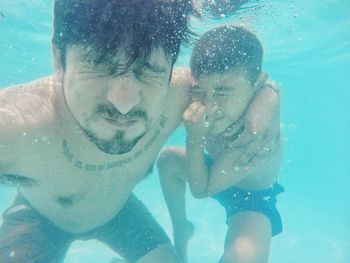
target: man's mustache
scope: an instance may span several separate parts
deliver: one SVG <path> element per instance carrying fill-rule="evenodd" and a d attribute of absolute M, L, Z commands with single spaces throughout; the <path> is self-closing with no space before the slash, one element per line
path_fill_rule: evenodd
<path fill-rule="evenodd" d="M 117 108 L 112 105 L 104 104 L 98 106 L 96 112 L 99 114 L 105 115 L 107 117 L 111 119 L 117 119 L 121 118 L 126 119 L 131 121 L 136 120 L 140 120 L 140 119 L 145 121 L 149 118 L 148 117 L 147 113 L 143 110 L 138 108 L 133 109 L 126 114 L 123 114 L 119 112 Z"/>

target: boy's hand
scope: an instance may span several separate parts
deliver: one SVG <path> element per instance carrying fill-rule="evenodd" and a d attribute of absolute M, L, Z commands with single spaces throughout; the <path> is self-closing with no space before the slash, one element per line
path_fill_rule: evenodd
<path fill-rule="evenodd" d="M 199 101 L 193 101 L 186 110 L 183 115 L 183 118 L 186 130 L 188 135 L 190 139 L 197 143 L 201 143 L 203 142 L 203 138 L 206 133 L 205 120 L 206 122 L 206 109 L 204 105 Z"/>

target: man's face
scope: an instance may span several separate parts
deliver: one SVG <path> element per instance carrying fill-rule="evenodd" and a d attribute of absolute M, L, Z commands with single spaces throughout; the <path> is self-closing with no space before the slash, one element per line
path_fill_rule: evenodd
<path fill-rule="evenodd" d="M 148 61 L 141 65 L 136 63 L 125 69 L 126 58 L 123 53 L 115 57 L 116 65 L 103 65 L 94 66 L 83 58 L 87 51 L 77 46 L 69 47 L 66 54 L 66 66 L 64 74 L 64 91 L 67 104 L 74 117 L 89 138 L 103 151 L 107 153 L 121 154 L 130 151 L 141 137 L 150 130 L 161 113 L 167 95 L 171 70 L 171 63 L 162 49 L 154 50 Z"/>
<path fill-rule="evenodd" d="M 241 117 L 248 106 L 254 95 L 255 90 L 245 76 L 241 71 L 230 71 L 225 73 L 216 73 L 200 76 L 198 79 L 198 88 L 197 92 L 202 95 L 202 99 L 207 111 L 207 119 L 209 123 L 209 132 L 213 134 L 218 134 L 223 132 Z"/>

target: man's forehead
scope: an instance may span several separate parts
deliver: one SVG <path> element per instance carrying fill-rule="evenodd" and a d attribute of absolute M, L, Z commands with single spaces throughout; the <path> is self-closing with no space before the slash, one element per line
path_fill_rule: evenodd
<path fill-rule="evenodd" d="M 162 65 L 169 64 L 170 66 L 171 62 L 171 58 L 167 56 L 164 50 L 165 49 L 159 48 L 155 48 L 152 52 L 149 58 L 149 63 L 154 64 L 160 64 Z"/>
<path fill-rule="evenodd" d="M 162 67 L 171 67 L 171 58 L 165 54 L 164 49 L 160 48 L 154 48 L 147 59 L 140 58 L 139 60 L 136 56 L 135 62 L 134 60 L 135 65 L 149 64 Z M 108 61 L 101 63 L 106 65 L 106 66 L 110 65 L 129 66 L 131 56 L 131 52 L 127 50 L 121 48 L 116 54 L 109 56 Z M 81 46 L 72 46 L 71 49 L 76 56 L 78 56 L 79 60 L 85 61 L 89 60 L 89 54 L 93 54 L 94 50 L 90 47 L 86 48 Z M 87 62 L 93 63 L 93 61 L 89 61 Z"/>

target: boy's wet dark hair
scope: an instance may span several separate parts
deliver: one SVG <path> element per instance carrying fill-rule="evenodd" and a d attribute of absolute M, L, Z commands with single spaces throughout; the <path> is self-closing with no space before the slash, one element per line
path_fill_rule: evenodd
<path fill-rule="evenodd" d="M 95 65 L 112 63 L 117 53 L 122 50 L 129 59 L 127 66 L 129 66 L 135 62 L 145 62 L 155 48 L 161 47 L 170 60 L 174 63 L 178 56 L 180 46 L 182 42 L 188 42 L 192 33 L 188 27 L 188 22 L 190 14 L 197 15 L 191 0 L 55 0 L 54 9 L 54 30 L 52 43 L 56 45 L 61 53 L 61 61 L 63 66 L 65 66 L 66 51 L 68 47 L 75 45 L 79 45 L 90 50 L 84 58 Z"/>
<path fill-rule="evenodd" d="M 232 70 L 243 70 L 252 84 L 256 82 L 261 71 L 263 52 L 263 48 L 257 37 L 249 31 L 241 27 L 233 26 L 221 26 L 204 33 L 197 43 L 193 50 L 191 58 L 191 69 L 193 77 L 197 78 L 203 74 L 222 73 Z"/>

